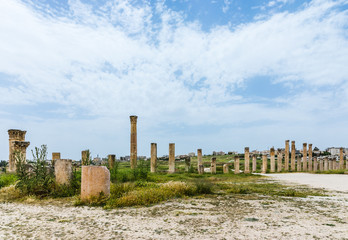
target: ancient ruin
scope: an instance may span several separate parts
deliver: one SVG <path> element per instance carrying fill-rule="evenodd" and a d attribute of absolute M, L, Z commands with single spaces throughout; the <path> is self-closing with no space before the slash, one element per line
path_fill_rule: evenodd
<path fill-rule="evenodd" d="M 273 147 L 270 149 L 270 161 L 271 165 L 270 168 L 271 166 L 270 172 L 273 172 L 271 173 L 275 172 L 275 151 Z"/>
<path fill-rule="evenodd" d="M 344 162 L 343 153 L 343 149 L 341 146 L 340 150 L 340 154 L 339 157 L 340 155 L 339 162 L 339 169 L 344 169 Z"/>
<path fill-rule="evenodd" d="M 98 198 L 102 193 L 105 197 L 110 195 L 110 173 L 108 169 L 104 166 L 82 166 L 81 185 L 81 200 L 84 201 L 90 201 L 92 197 Z"/>
<path fill-rule="evenodd" d="M 286 140 L 285 143 L 285 148 L 284 163 L 284 167 L 285 171 L 288 171 L 289 169 L 289 140 Z"/>
<path fill-rule="evenodd" d="M 240 165 L 239 156 L 237 155 L 235 156 L 234 157 L 234 172 L 235 174 L 239 174 L 240 172 Z"/>
<path fill-rule="evenodd" d="M 216 174 L 216 157 L 212 157 L 211 160 L 211 172 L 212 174 Z"/>
<path fill-rule="evenodd" d="M 244 156 L 245 162 L 244 160 L 245 165 L 244 169 L 244 173 L 250 173 L 250 162 L 249 151 L 249 147 L 245 147 L 245 152 Z"/>
<path fill-rule="evenodd" d="M 283 158 L 282 154 L 281 149 L 278 149 L 277 154 L 277 172 L 281 172 L 282 170 L 282 158 Z"/>
<path fill-rule="evenodd" d="M 258 156 L 254 155 L 252 157 L 252 172 L 256 172 L 257 168 L 257 157 Z"/>
<path fill-rule="evenodd" d="M 30 144 L 30 142 L 26 141 L 25 140 L 26 131 L 24 131 L 16 129 L 10 129 L 8 130 L 9 140 L 9 166 L 8 171 L 11 172 L 15 172 L 16 170 L 16 155 L 19 155 L 25 162 L 26 160 L 26 150 L 27 148 Z"/>
<path fill-rule="evenodd" d="M 296 170 L 295 165 L 295 153 L 296 155 L 295 141 L 291 141 L 291 171 L 295 171 Z"/>
<path fill-rule="evenodd" d="M 261 173 L 265 174 L 267 171 L 267 155 L 265 154 L 263 155 L 262 156 L 262 168 Z"/>
<path fill-rule="evenodd" d="M 175 143 L 170 143 L 169 146 L 169 171 L 167 172 L 171 173 L 174 173 L 175 171 Z"/>
<path fill-rule="evenodd" d="M 197 165 L 198 171 L 199 174 L 203 174 L 204 172 L 204 167 L 202 157 L 202 149 L 197 149 L 197 161 L 198 167 Z"/>
<path fill-rule="evenodd" d="M 157 160 L 157 143 L 151 143 L 151 161 L 150 165 L 151 171 L 152 173 L 156 172 Z"/>
<path fill-rule="evenodd" d="M 134 169 L 137 165 L 137 118 L 139 117 L 135 116 L 130 116 L 131 127 L 130 144 L 130 157 L 131 169 Z"/>
<path fill-rule="evenodd" d="M 108 161 L 109 169 L 113 169 L 115 167 L 116 155 L 114 154 L 109 154 L 108 157 Z"/>
<path fill-rule="evenodd" d="M 56 182 L 59 184 L 64 185 L 62 184 L 69 185 L 73 176 L 72 161 L 73 160 L 67 159 L 56 159 L 55 162 L 54 169 Z"/>
<path fill-rule="evenodd" d="M 307 171 L 307 143 L 303 143 L 303 161 L 302 159 L 303 163 L 303 171 Z"/>
<path fill-rule="evenodd" d="M 313 169 L 312 165 L 313 167 L 312 162 L 312 144 L 309 144 L 308 147 L 308 171 L 312 171 L 313 170 L 312 167 Z"/>

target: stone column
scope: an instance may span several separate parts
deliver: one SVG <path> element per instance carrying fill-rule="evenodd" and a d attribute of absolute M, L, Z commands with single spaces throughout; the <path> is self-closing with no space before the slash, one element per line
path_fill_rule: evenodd
<path fill-rule="evenodd" d="M 286 140 L 285 143 L 285 148 L 284 163 L 284 169 L 285 171 L 289 171 L 289 140 Z"/>
<path fill-rule="evenodd" d="M 151 172 L 154 173 L 156 172 L 157 160 L 157 143 L 151 143 Z"/>
<path fill-rule="evenodd" d="M 329 159 L 328 162 L 329 162 L 328 165 L 328 167 L 329 165 L 328 170 L 333 170 L 333 159 Z"/>
<path fill-rule="evenodd" d="M 296 170 L 295 167 L 295 156 L 296 152 L 295 145 L 295 141 L 291 141 L 291 171 L 295 171 Z"/>
<path fill-rule="evenodd" d="M 341 146 L 340 151 L 340 156 L 339 165 L 339 169 L 344 169 L 344 162 L 343 153 L 343 149 Z"/>
<path fill-rule="evenodd" d="M 245 163 L 244 169 L 244 173 L 250 173 L 250 160 L 249 151 L 249 147 L 245 147 L 244 160 L 245 158 L 244 165 Z"/>
<path fill-rule="evenodd" d="M 324 171 L 324 162 L 323 158 L 320 158 L 319 161 L 319 169 L 320 171 Z"/>
<path fill-rule="evenodd" d="M 110 195 L 110 173 L 108 169 L 104 166 L 82 166 L 81 181 L 81 200 L 83 201 L 87 201 L 91 200 L 92 197 L 98 197 L 102 191 L 105 197 Z"/>
<path fill-rule="evenodd" d="M 297 156 L 296 160 L 297 158 L 297 172 L 301 172 L 302 171 L 301 168 L 301 157 L 299 156 Z"/>
<path fill-rule="evenodd" d="M 275 151 L 273 147 L 270 149 L 270 166 L 271 164 L 270 168 L 271 166 L 270 172 L 273 172 L 271 173 L 275 172 Z"/>
<path fill-rule="evenodd" d="M 212 174 L 216 174 L 216 157 L 212 157 L 211 160 L 211 172 Z"/>
<path fill-rule="evenodd" d="M 130 142 L 130 159 L 131 169 L 135 169 L 137 165 L 137 118 L 139 117 L 135 116 L 130 116 L 131 127 Z"/>
<path fill-rule="evenodd" d="M 169 171 L 167 172 L 171 173 L 174 173 L 175 171 L 175 143 L 170 143 L 169 146 Z"/>
<path fill-rule="evenodd" d="M 204 169 L 202 157 L 202 149 L 197 149 L 197 156 L 198 172 L 199 174 L 203 174 L 204 173 Z"/>
<path fill-rule="evenodd" d="M 252 157 L 252 172 L 256 172 L 257 168 L 257 156 L 254 154 Z"/>
<path fill-rule="evenodd" d="M 282 154 L 281 149 L 278 149 L 277 156 L 277 172 L 281 172 L 282 170 L 282 158 L 283 158 Z"/>
<path fill-rule="evenodd" d="M 10 129 L 8 130 L 9 140 L 9 169 L 8 167 L 9 172 L 15 172 L 16 170 L 16 161 L 17 153 L 26 163 L 26 150 L 30 143 L 25 141 L 25 137 L 26 131 L 24 131 L 16 129 Z"/>
<path fill-rule="evenodd" d="M 263 155 L 262 156 L 262 169 L 261 173 L 266 173 L 267 171 L 267 155 L 265 154 Z"/>
<path fill-rule="evenodd" d="M 191 163 L 191 157 L 187 156 L 186 158 L 185 156 L 185 171 L 188 172 L 190 171 Z"/>
<path fill-rule="evenodd" d="M 314 159 L 313 165 L 313 169 L 311 169 L 315 172 L 318 171 L 318 166 L 317 157 L 314 157 L 313 161 Z"/>
<path fill-rule="evenodd" d="M 234 157 L 234 172 L 235 174 L 239 174 L 240 173 L 239 168 L 240 170 L 240 164 L 239 157 L 240 156 L 236 155 Z"/>
<path fill-rule="evenodd" d="M 306 172 L 307 170 L 307 143 L 303 143 L 303 171 Z"/>
<path fill-rule="evenodd" d="M 109 169 L 113 169 L 115 167 L 116 155 L 112 154 L 108 155 L 108 161 Z"/>
<path fill-rule="evenodd" d="M 312 144 L 309 144 L 308 147 L 308 171 L 312 171 Z"/>
<path fill-rule="evenodd" d="M 328 171 L 328 157 L 325 157 L 324 162 L 324 171 Z"/>
<path fill-rule="evenodd" d="M 224 164 L 223 167 L 223 173 L 225 174 L 229 173 L 229 164 Z"/>
<path fill-rule="evenodd" d="M 69 185 L 72 179 L 73 175 L 72 164 L 72 160 L 68 159 L 57 159 L 56 158 L 54 167 L 55 175 L 55 181 L 59 184 L 64 185 Z"/>
<path fill-rule="evenodd" d="M 54 168 L 55 165 L 55 161 L 61 159 L 61 156 L 59 152 L 52 152 L 52 162 L 51 163 Z"/>

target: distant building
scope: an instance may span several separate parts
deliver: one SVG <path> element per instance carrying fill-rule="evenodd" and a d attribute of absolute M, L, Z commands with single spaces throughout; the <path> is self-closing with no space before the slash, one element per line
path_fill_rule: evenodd
<path fill-rule="evenodd" d="M 330 153 L 330 155 L 339 155 L 340 153 L 340 148 L 336 147 L 329 147 L 331 148 L 327 148 L 326 151 Z"/>
<path fill-rule="evenodd" d="M 191 157 L 195 157 L 195 153 L 193 152 L 189 152 L 191 153 L 186 154 Z"/>
<path fill-rule="evenodd" d="M 218 156 L 225 155 L 225 152 L 221 151 L 219 151 L 219 152 L 213 151 L 212 155 L 214 156 Z"/>

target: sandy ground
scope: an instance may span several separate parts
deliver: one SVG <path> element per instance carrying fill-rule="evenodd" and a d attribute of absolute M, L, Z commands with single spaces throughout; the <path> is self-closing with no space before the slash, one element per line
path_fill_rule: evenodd
<path fill-rule="evenodd" d="M 285 173 L 283 174 L 261 174 L 263 175 L 271 177 L 278 180 L 294 183 L 307 185 L 316 188 L 322 188 L 330 190 L 348 192 L 348 175 L 338 174 L 322 174 L 300 173 Z"/>
<path fill-rule="evenodd" d="M 49 203 L 34 204 L 14 203 L 0 203 L 0 239 L 201 239 L 338 239 L 348 239 L 348 193 L 331 192 L 331 197 L 315 197 L 299 198 L 246 195 L 239 195 L 219 196 L 212 198 L 179 199 L 149 207 L 119 209 L 115 210 L 104 210 L 100 208 L 88 207 L 74 207 L 65 203 L 53 205 Z M 320 175 L 325 182 L 328 175 Z"/>

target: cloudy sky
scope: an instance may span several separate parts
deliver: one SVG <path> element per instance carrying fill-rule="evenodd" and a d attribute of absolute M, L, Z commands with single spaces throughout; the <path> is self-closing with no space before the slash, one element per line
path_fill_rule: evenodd
<path fill-rule="evenodd" d="M 295 140 L 299 148 L 305 141 L 321 148 L 332 146 L 348 146 L 348 0 L 169 0 L 148 1 L 118 0 L 111 1 L 83 0 L 23 0 L 0 0 L 0 159 L 8 159 L 8 137 L 7 130 L 12 128 L 27 130 L 27 140 L 31 142 L 29 149 L 47 143 L 49 152 L 61 152 L 62 158 L 80 159 L 81 150 L 90 149 L 93 155 L 105 156 L 111 153 L 121 156 L 129 155 L 130 115 L 138 115 L 138 154 L 150 156 L 150 142 L 158 142 L 158 155 L 168 154 L 168 143 L 175 142 L 177 154 L 184 154 L 202 147 L 204 153 L 210 153 L 214 150 L 241 151 L 247 146 L 260 150 L 272 147 L 283 147 L 286 139 Z"/>

